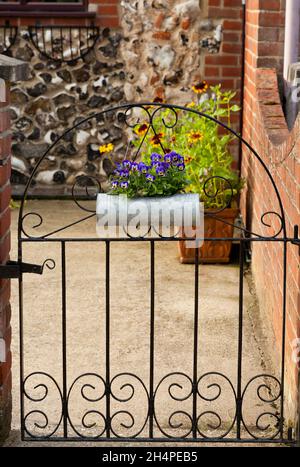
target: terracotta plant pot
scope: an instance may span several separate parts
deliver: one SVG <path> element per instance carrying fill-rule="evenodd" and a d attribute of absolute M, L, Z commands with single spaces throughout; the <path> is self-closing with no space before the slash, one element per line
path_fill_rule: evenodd
<path fill-rule="evenodd" d="M 222 238 L 226 237 L 231 238 L 233 234 L 234 227 L 223 222 L 222 219 L 231 224 L 233 224 L 239 212 L 239 210 L 235 208 L 227 208 L 215 215 L 221 220 L 215 219 L 209 216 L 204 216 L 204 234 L 205 238 Z M 212 241 L 206 240 L 203 245 L 199 249 L 199 263 L 227 263 L 230 261 L 230 257 L 232 242 L 230 241 Z M 195 248 L 186 248 L 186 242 L 182 239 L 179 243 L 180 262 L 192 264 L 195 262 Z M 208 210 L 204 212 L 211 212 L 212 214 L 217 211 L 212 210 Z M 183 238 L 185 236 L 183 231 L 182 236 Z"/>

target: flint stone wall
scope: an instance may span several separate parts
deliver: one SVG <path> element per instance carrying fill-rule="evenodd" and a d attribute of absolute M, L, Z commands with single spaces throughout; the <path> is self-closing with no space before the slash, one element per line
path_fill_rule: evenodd
<path fill-rule="evenodd" d="M 39 53 L 30 41 L 27 28 L 23 29 L 11 51 L 14 56 L 28 62 L 30 67 L 30 77 L 28 81 L 13 86 L 11 94 L 12 110 L 11 109 L 13 143 L 12 148 L 12 182 L 14 186 L 14 193 L 22 193 L 24 185 L 37 162 L 51 144 L 66 130 L 85 118 L 109 106 L 116 105 L 124 100 L 124 83 L 126 75 L 120 52 L 121 33 L 107 28 L 101 31 L 101 35 L 94 48 L 82 59 L 69 63 L 51 60 Z M 87 122 L 65 136 L 42 163 L 37 172 L 35 194 L 66 194 L 78 176 L 84 174 L 96 176 L 104 182 L 111 171 L 111 159 L 99 154 L 98 147 L 111 141 L 119 151 L 123 145 L 123 138 L 119 128 L 109 125 L 109 128 Z"/>
<path fill-rule="evenodd" d="M 52 60 L 42 55 L 32 44 L 26 25 L 20 28 L 16 41 L 10 49 L 11 55 L 29 63 L 30 77 L 28 81 L 14 85 L 11 94 L 12 108 L 11 112 L 13 145 L 12 150 L 12 182 L 14 195 L 21 195 L 33 168 L 47 149 L 64 131 L 85 118 L 107 107 L 125 102 L 148 101 L 158 97 L 171 103 L 187 104 L 192 97 L 191 85 L 205 77 L 205 56 L 219 53 L 222 39 L 222 18 L 208 18 L 208 0 L 137 0 L 121 0 L 119 5 L 120 19 L 120 29 L 103 28 L 94 48 L 82 59 L 69 63 Z M 78 177 L 85 174 L 95 176 L 105 187 L 114 162 L 124 155 L 126 148 L 126 138 L 116 120 L 112 123 L 90 121 L 65 136 L 55 147 L 39 167 L 32 192 L 36 195 L 69 195 L 72 186 Z M 114 151 L 110 154 L 99 154 L 98 147 L 109 142 L 114 143 Z M 47 41 L 51 38 L 46 29 L 45 36 Z"/>
<path fill-rule="evenodd" d="M 186 104 L 191 97 L 191 85 L 204 78 L 204 58 L 207 53 L 214 54 L 219 52 L 222 39 L 222 20 L 207 18 L 207 2 L 196 0 L 155 0 L 151 1 L 143 0 L 135 1 L 121 0 L 122 12 L 121 21 L 123 33 L 121 48 L 123 59 L 126 65 L 127 77 L 124 88 L 126 98 L 130 101 L 143 100 L 158 97 L 172 103 Z"/>

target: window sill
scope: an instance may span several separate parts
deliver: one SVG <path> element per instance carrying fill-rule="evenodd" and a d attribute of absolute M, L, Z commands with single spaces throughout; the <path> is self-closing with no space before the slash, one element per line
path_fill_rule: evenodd
<path fill-rule="evenodd" d="M 32 12 L 28 11 L 0 11 L 0 16 L 4 18 L 42 18 L 40 19 L 47 18 L 75 18 L 88 19 L 92 19 L 96 17 L 96 12 L 72 11 L 41 11 L 37 12 L 37 11 Z"/>

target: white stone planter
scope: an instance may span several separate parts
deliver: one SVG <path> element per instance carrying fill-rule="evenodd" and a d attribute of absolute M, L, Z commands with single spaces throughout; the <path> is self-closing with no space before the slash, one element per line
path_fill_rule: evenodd
<path fill-rule="evenodd" d="M 197 226 L 193 230 L 193 237 L 196 229 L 198 238 L 204 223 L 201 220 L 201 206 L 198 194 L 176 194 L 172 196 L 164 197 L 149 197 L 129 199 L 124 195 L 112 195 L 99 193 L 97 197 L 97 205 L 96 209 L 97 219 L 97 232 L 99 236 L 124 236 L 124 232 L 132 236 L 144 236 L 157 237 L 159 230 L 161 235 L 166 236 L 176 235 L 180 229 L 184 227 L 185 231 L 192 226 Z"/>

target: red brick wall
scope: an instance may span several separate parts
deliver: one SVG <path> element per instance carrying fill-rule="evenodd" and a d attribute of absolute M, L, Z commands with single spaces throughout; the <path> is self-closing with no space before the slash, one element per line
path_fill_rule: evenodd
<path fill-rule="evenodd" d="M 213 85 L 220 83 L 224 89 L 235 90 L 236 94 L 235 103 L 240 104 L 241 75 L 242 69 L 242 31 L 243 25 L 242 16 L 243 10 L 241 0 L 208 0 L 208 17 L 212 19 L 218 19 L 222 21 L 223 34 L 221 48 L 219 54 L 206 54 L 205 61 L 204 75 L 206 80 Z M 239 126 L 240 118 L 239 113 L 235 113 L 231 119 L 232 125 L 235 130 L 239 131 Z M 236 162 L 238 158 L 237 144 L 232 149 Z"/>
<path fill-rule="evenodd" d="M 220 83 L 226 88 L 238 90 L 238 98 L 241 84 L 241 76 L 242 36 L 242 7 L 241 0 L 208 0 L 208 18 L 223 20 L 223 38 L 220 53 L 216 54 L 208 54 L 205 58 L 205 76 L 208 81 L 214 85 Z"/>
<path fill-rule="evenodd" d="M 283 2 L 267 0 L 248 0 L 247 8 L 245 82 L 244 119 L 243 137 L 255 148 L 270 171 L 278 188 L 283 204 L 287 225 L 287 236 L 292 237 L 294 225 L 300 225 L 300 116 L 296 121 L 293 131 L 289 134 L 283 113 L 278 89 L 277 74 L 282 72 L 282 56 L 283 52 L 282 37 L 282 28 L 284 23 Z M 270 320 L 274 330 L 277 346 L 274 358 L 279 370 L 282 339 L 283 278 L 283 244 L 269 243 L 252 244 L 252 269 L 263 319 Z M 265 222 L 273 225 L 272 229 L 262 225 L 261 216 L 266 211 L 280 212 L 275 192 L 266 173 L 260 164 L 247 150 L 243 151 L 242 172 L 247 181 L 247 189 L 242 199 L 241 207 L 248 227 L 253 231 L 266 236 L 274 235 L 280 223 L 274 215 L 265 218 Z M 299 252 L 297 247 L 289 244 L 287 248 L 287 305 L 286 372 L 286 394 L 291 416 L 298 383 L 298 369 L 293 359 L 295 341 L 300 335 L 300 271 Z"/>
<path fill-rule="evenodd" d="M 10 198 L 10 139 L 9 130 L 10 126 L 9 109 L 9 89 L 6 85 L 6 102 L 0 102 L 0 200 L 0 260 L 1 264 L 6 263 L 9 256 L 10 246 L 10 210 L 9 206 Z M 10 280 L 0 280 L 0 339 L 5 341 L 5 362 L 0 362 L 0 441 L 5 438 L 9 430 L 11 413 L 11 359 L 10 344 L 11 338 L 10 315 L 10 306 L 9 302 L 10 296 Z M 0 86 L 4 87 L 5 83 L 1 79 Z"/>
<path fill-rule="evenodd" d="M 97 18 L 96 22 L 98 26 L 105 27 L 109 27 L 113 28 L 119 26 L 119 6 L 120 0 L 89 0 L 89 5 L 97 5 Z"/>

